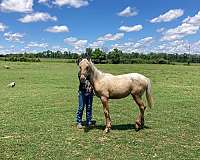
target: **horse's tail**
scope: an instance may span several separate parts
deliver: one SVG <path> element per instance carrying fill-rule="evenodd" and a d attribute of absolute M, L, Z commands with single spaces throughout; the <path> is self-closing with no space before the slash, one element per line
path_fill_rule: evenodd
<path fill-rule="evenodd" d="M 152 92 L 152 88 L 150 79 L 148 79 L 146 91 L 146 95 L 147 103 L 150 108 L 153 106 L 153 101 Z"/>

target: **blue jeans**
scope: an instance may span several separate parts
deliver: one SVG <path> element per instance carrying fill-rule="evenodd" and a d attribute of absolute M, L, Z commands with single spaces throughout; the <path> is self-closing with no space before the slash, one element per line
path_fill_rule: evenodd
<path fill-rule="evenodd" d="M 85 105 L 86 107 L 86 124 L 88 127 L 91 123 L 92 117 L 92 108 L 93 98 L 93 94 L 89 93 L 86 93 L 82 91 L 79 91 L 78 99 L 79 105 L 78 103 L 77 119 L 77 123 L 82 123 L 82 117 L 84 109 Z"/>

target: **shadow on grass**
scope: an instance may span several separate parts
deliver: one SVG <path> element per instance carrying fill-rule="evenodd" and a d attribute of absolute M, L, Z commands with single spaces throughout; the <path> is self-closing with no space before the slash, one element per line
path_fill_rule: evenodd
<path fill-rule="evenodd" d="M 118 125 L 112 125 L 111 130 L 132 130 L 139 131 L 137 130 L 136 129 L 134 124 L 120 124 Z M 84 130 L 85 132 L 89 132 L 89 131 L 94 129 L 98 129 L 103 131 L 105 129 L 105 125 L 95 125 L 97 126 L 92 126 L 89 128 L 85 128 Z M 150 128 L 151 127 L 145 126 L 141 129 L 139 130 L 148 129 L 152 129 Z"/>

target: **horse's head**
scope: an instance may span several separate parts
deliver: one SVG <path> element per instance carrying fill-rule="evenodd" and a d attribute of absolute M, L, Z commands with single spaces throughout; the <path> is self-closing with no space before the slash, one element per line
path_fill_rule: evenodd
<path fill-rule="evenodd" d="M 89 59 L 82 59 L 79 64 L 80 70 L 80 79 L 81 81 L 85 81 L 88 76 L 90 76 L 91 68 L 91 60 Z"/>

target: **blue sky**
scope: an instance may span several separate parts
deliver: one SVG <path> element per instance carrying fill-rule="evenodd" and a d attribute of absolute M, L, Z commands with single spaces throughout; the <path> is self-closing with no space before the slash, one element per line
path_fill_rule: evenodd
<path fill-rule="evenodd" d="M 127 52 L 160 52 L 177 53 L 189 52 L 189 45 L 191 48 L 191 53 L 200 53 L 200 4 L 198 0 L 166 0 L 79 0 L 0 0 L 0 55 L 11 52 L 15 53 L 22 52 L 34 52 L 46 50 L 57 50 L 77 52 L 82 53 L 87 47 L 96 48 L 101 48 L 107 51 L 117 48 Z"/>

